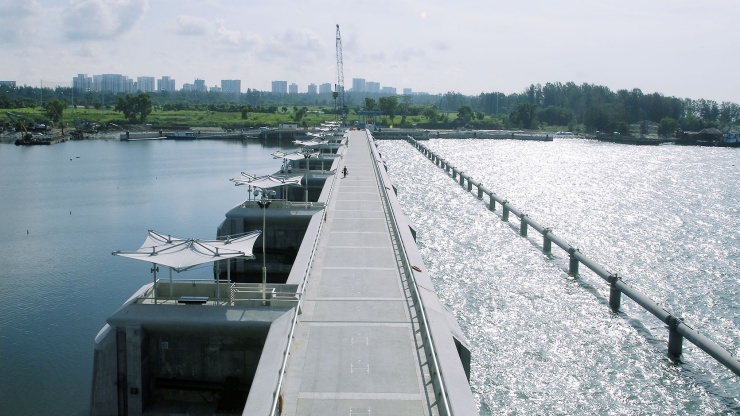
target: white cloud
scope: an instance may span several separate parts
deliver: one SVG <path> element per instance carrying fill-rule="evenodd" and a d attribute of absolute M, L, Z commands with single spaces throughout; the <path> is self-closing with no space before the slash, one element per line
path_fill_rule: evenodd
<path fill-rule="evenodd" d="M 239 47 L 252 47 L 262 42 L 259 36 L 250 33 L 244 34 L 240 31 L 227 28 L 225 22 L 220 19 L 210 20 L 202 18 L 184 15 L 180 15 L 175 18 L 175 34 L 182 36 L 189 36 L 202 38 L 210 46 Z"/>
<path fill-rule="evenodd" d="M 149 7 L 148 0 L 72 0 L 69 6 L 62 11 L 66 38 L 73 40 L 92 40 L 113 39 L 130 31 L 146 13 Z"/>
<path fill-rule="evenodd" d="M 43 11 L 37 0 L 7 0 L 0 3 L 0 43 L 6 43 L 11 44 L 27 38 L 31 37 L 36 33 L 37 23 L 42 20 Z"/>
<path fill-rule="evenodd" d="M 313 62 L 323 58 L 327 50 L 327 46 L 323 39 L 311 30 L 307 30 L 299 31 L 290 29 L 281 35 L 273 37 L 272 41 L 264 47 L 260 55 L 265 59 L 284 58 L 293 61 L 309 61 Z"/>
<path fill-rule="evenodd" d="M 202 36 L 207 35 L 212 25 L 208 20 L 190 16 L 180 15 L 175 18 L 176 29 L 175 30 L 176 34 L 186 36 Z"/>

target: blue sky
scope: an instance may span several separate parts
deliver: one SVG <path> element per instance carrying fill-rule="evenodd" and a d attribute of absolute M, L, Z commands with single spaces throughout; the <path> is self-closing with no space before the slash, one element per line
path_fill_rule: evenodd
<path fill-rule="evenodd" d="M 740 103 L 740 36 L 739 31 L 740 3 L 736 0 L 620 0 L 503 1 L 377 0 L 370 2 L 327 0 L 297 2 L 281 0 L 0 0 L 0 79 L 31 85 L 70 85 L 75 74 L 119 73 L 130 77 L 170 75 L 179 87 L 201 77 L 208 86 L 219 85 L 221 79 L 242 79 L 242 87 L 269 91 L 272 79 L 296 83 L 304 93 L 309 83 L 337 82 L 335 43 L 336 23 L 341 26 L 345 87 L 350 89 L 352 78 L 362 78 L 401 90 L 405 88 L 432 93 L 458 92 L 468 95 L 497 91 L 506 93 L 521 92 L 532 83 L 565 82 L 601 84 L 613 90 L 639 88 L 645 93 L 659 92 L 668 96 Z"/>

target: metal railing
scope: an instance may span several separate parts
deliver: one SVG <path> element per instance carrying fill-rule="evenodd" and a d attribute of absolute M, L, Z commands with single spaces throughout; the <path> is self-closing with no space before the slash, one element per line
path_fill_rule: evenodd
<path fill-rule="evenodd" d="M 308 263 L 303 273 L 303 279 L 296 293 L 299 297 L 299 301 L 296 305 L 292 319 L 291 327 L 283 354 L 283 358 L 279 372 L 278 382 L 273 393 L 273 399 L 269 415 L 272 416 L 278 415 L 279 405 L 282 400 L 281 396 L 281 392 L 288 361 L 290 349 L 297 325 L 298 318 L 301 304 L 309 278 L 310 272 L 321 235 L 324 223 L 323 217 L 319 222 L 318 230 L 312 245 Z M 336 175 L 332 175 L 327 201 L 331 198 L 336 182 Z M 318 204 L 325 210 L 326 205 L 324 203 L 313 203 L 315 207 Z"/>
<path fill-rule="evenodd" d="M 434 341 L 428 321 L 425 309 L 414 274 L 412 267 L 408 259 L 394 210 L 389 200 L 389 187 L 386 187 L 379 165 L 382 161 L 379 153 L 372 142 L 368 141 L 376 161 L 373 165 L 376 178 L 380 190 L 385 212 L 388 217 L 389 230 L 399 247 L 398 254 L 408 280 L 408 286 L 414 297 L 414 304 L 419 320 L 420 331 L 430 366 L 430 373 L 437 397 L 440 414 L 447 416 L 452 415 L 446 386 L 439 361 Z"/>
<path fill-rule="evenodd" d="M 740 376 L 740 361 L 728 351 L 686 324 L 681 318 L 674 315 L 642 293 L 628 285 L 617 273 L 612 273 L 581 253 L 578 249 L 553 233 L 550 228 L 543 227 L 509 202 L 486 188 L 479 182 L 474 181 L 471 177 L 458 169 L 413 138 L 408 137 L 407 141 L 438 166 L 455 179 L 459 176 L 459 185 L 464 187 L 467 180 L 467 191 L 471 193 L 473 187 L 477 187 L 477 197 L 482 200 L 484 194 L 489 197 L 489 210 L 494 211 L 498 202 L 502 208 L 502 221 L 508 221 L 511 213 L 520 221 L 520 236 L 528 237 L 528 228 L 531 227 L 541 234 L 543 239 L 543 252 L 551 255 L 551 245 L 554 243 L 569 254 L 569 274 L 577 276 L 580 263 L 610 284 L 609 304 L 613 311 L 619 311 L 622 293 L 666 324 L 669 330 L 668 354 L 676 360 L 682 353 L 682 343 L 684 337 L 736 374 Z"/>

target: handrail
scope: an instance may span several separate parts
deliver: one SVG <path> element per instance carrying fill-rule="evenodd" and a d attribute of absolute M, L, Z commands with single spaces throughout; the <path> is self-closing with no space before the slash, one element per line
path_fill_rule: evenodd
<path fill-rule="evenodd" d="M 437 379 L 436 386 L 438 386 L 437 396 L 441 399 L 441 405 L 444 411 L 444 415 L 448 416 L 452 415 L 451 409 L 448 398 L 447 390 L 439 361 L 437 355 L 435 344 L 429 325 L 425 309 L 414 274 L 407 256 L 406 250 L 401 237 L 395 213 L 389 201 L 388 188 L 383 186 L 384 182 L 378 164 L 383 162 L 378 155 L 375 159 L 377 163 L 373 163 L 374 170 L 384 204 L 384 208 L 389 220 L 390 225 L 389 230 L 393 233 L 397 243 L 400 247 L 398 251 L 405 270 L 404 270 L 409 279 L 409 286 L 415 297 L 415 305 L 420 317 L 420 330 L 426 334 L 429 357 L 434 367 L 434 371 L 430 371 L 430 376 Z M 368 146 L 370 146 L 372 152 L 372 141 L 368 139 Z"/>
<path fill-rule="evenodd" d="M 625 283 L 622 277 L 605 269 L 594 261 L 582 254 L 579 250 L 552 232 L 550 228 L 543 227 L 520 210 L 513 206 L 509 202 L 482 186 L 480 182 L 475 182 L 471 177 L 450 164 L 447 160 L 441 158 L 428 148 L 409 136 L 406 140 L 446 172 L 452 170 L 454 179 L 456 174 L 460 176 L 459 184 L 464 187 L 466 178 L 468 182 L 467 192 L 471 191 L 473 186 L 478 186 L 478 198 L 482 200 L 482 195 L 486 194 L 490 199 L 489 210 L 494 211 L 496 201 L 502 206 L 502 221 L 508 221 L 509 213 L 520 219 L 520 233 L 521 237 L 527 237 L 527 230 L 529 225 L 543 236 L 543 252 L 549 253 L 552 242 L 570 255 L 569 274 L 576 276 L 578 272 L 578 265 L 583 264 L 597 275 L 610 284 L 610 294 L 609 305 L 615 311 L 619 309 L 622 292 L 647 311 L 669 326 L 668 352 L 673 358 L 678 358 L 682 352 L 682 341 L 684 337 L 740 377 L 740 360 L 725 349 L 683 322 L 681 318 L 669 312 L 644 294 Z"/>
<path fill-rule="evenodd" d="M 318 245 L 324 223 L 323 219 L 319 225 L 312 247 L 309 259 L 300 288 L 297 293 L 299 297 L 299 301 L 294 310 L 290 331 L 283 354 L 283 360 L 279 372 L 278 382 L 273 393 L 273 399 L 269 416 L 275 416 L 278 409 L 278 405 L 281 401 L 281 391 L 290 351 L 296 328 L 301 304 L 303 300 L 306 286 L 309 278 L 310 272 Z M 337 175 L 332 175 L 327 201 L 331 198 L 336 182 Z M 321 203 L 321 208 L 326 209 L 326 204 Z"/>

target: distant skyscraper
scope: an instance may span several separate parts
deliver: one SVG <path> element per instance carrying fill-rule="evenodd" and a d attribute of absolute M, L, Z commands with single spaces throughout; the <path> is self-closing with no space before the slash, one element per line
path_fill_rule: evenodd
<path fill-rule="evenodd" d="M 241 80 L 221 80 L 221 92 L 226 93 L 230 93 L 239 94 L 241 91 Z"/>
<path fill-rule="evenodd" d="M 297 94 L 298 92 L 298 88 L 297 84 L 293 83 L 292 82 L 289 86 L 289 93 L 292 94 Z"/>
<path fill-rule="evenodd" d="M 365 87 L 365 92 L 370 93 L 379 93 L 380 91 L 380 83 L 378 82 L 366 82 Z"/>
<path fill-rule="evenodd" d="M 98 92 L 127 93 L 133 92 L 133 81 L 127 77 L 120 74 L 103 74 L 101 75 L 94 75 L 92 78 L 92 87 L 93 91 Z"/>
<path fill-rule="evenodd" d="M 272 93 L 279 94 L 287 94 L 288 90 L 287 89 L 287 85 L 288 87 L 287 81 L 272 81 Z"/>
<path fill-rule="evenodd" d="M 386 87 L 382 87 L 381 92 L 381 93 L 386 94 L 396 95 L 397 93 L 397 89 L 394 87 L 384 86 Z"/>
<path fill-rule="evenodd" d="M 155 78 L 148 76 L 141 76 L 137 78 L 137 90 L 141 92 L 147 93 L 155 91 Z"/>
<path fill-rule="evenodd" d="M 73 88 L 80 92 L 89 92 L 93 90 L 93 82 L 92 77 L 89 77 L 85 74 L 79 74 L 73 78 Z"/>
<path fill-rule="evenodd" d="M 195 79 L 193 86 L 193 90 L 199 92 L 207 92 L 207 87 L 205 83 L 205 80 L 201 79 Z"/>
<path fill-rule="evenodd" d="M 365 92 L 366 84 L 365 86 L 366 82 L 365 79 L 357 78 L 353 78 L 352 83 L 352 91 L 355 92 L 361 92 L 359 93 Z"/>
<path fill-rule="evenodd" d="M 329 83 L 324 83 L 319 85 L 319 93 L 322 94 L 328 93 L 332 93 L 332 85 Z"/>
<path fill-rule="evenodd" d="M 308 85 L 307 89 L 307 93 L 310 94 L 317 94 L 317 86 L 314 84 L 312 83 Z"/>
<path fill-rule="evenodd" d="M 404 88 L 403 91 L 403 95 L 413 95 L 412 89 L 410 88 Z"/>
<path fill-rule="evenodd" d="M 172 79 L 168 76 L 162 76 L 162 78 L 158 80 L 157 81 L 157 91 L 163 92 L 164 91 L 173 92 L 176 90 L 175 81 L 176 80 Z"/>

